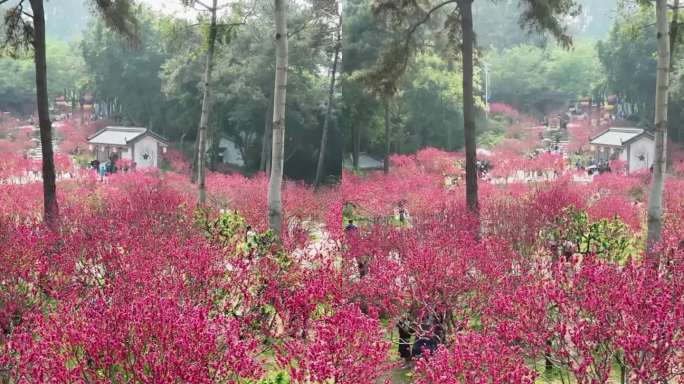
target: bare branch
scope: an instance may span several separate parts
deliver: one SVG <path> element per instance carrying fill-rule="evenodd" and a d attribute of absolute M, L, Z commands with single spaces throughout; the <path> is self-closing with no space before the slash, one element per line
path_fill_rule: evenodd
<path fill-rule="evenodd" d="M 211 11 L 213 8 L 210 6 L 206 4 L 199 0 L 194 0 L 193 4 L 194 3 L 198 4 L 205 8 L 206 10 Z"/>
<path fill-rule="evenodd" d="M 10 56 L 14 57 L 20 50 L 27 49 L 31 49 L 33 46 L 33 24 L 29 22 L 22 16 L 24 13 L 24 0 L 20 0 L 17 4 L 6 10 L 3 21 L 5 27 L 4 40 L 2 46 Z"/>
<path fill-rule="evenodd" d="M 294 29 L 290 32 L 288 32 L 288 38 L 290 38 L 297 35 L 306 29 L 310 24 L 310 20 L 306 20 L 297 27 L 299 28 Z"/>
<path fill-rule="evenodd" d="M 456 3 L 456 0 L 447 0 L 439 4 L 434 7 L 425 14 L 424 18 L 415 24 L 408 30 L 407 35 L 407 40 L 409 40 L 418 28 L 429 20 L 432 14 L 447 5 L 451 4 Z"/>
<path fill-rule="evenodd" d="M 137 30 L 138 22 L 135 16 L 133 8 L 136 4 L 131 0 L 92 0 L 95 6 L 95 10 L 99 12 L 108 28 L 128 38 L 135 46 L 139 41 L 137 34 Z"/>

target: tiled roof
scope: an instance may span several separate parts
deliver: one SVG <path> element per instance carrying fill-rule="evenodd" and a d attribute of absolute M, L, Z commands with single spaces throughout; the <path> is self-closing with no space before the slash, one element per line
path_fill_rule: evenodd
<path fill-rule="evenodd" d="M 107 127 L 102 130 L 89 137 L 88 143 L 98 144 L 117 145 L 125 146 L 129 142 L 146 133 L 148 129 L 140 127 Z"/>
<path fill-rule="evenodd" d="M 362 169 L 376 169 L 383 168 L 383 162 L 379 161 L 372 157 L 364 153 L 360 153 L 359 156 L 359 168 Z"/>
<path fill-rule="evenodd" d="M 626 142 L 644 133 L 644 129 L 634 128 L 624 128 L 610 128 L 596 136 L 590 141 L 591 144 L 598 145 L 621 146 Z"/>

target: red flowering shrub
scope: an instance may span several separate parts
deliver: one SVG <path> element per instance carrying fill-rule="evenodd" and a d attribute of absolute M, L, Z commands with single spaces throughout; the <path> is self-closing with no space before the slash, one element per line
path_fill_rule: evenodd
<path fill-rule="evenodd" d="M 27 170 L 31 169 L 31 161 L 27 159 L 20 154 L 12 152 L 4 152 L 0 151 L 0 179 L 4 179 L 9 178 L 13 176 L 19 176 L 23 174 Z"/>
<path fill-rule="evenodd" d="M 627 197 L 614 194 L 611 194 L 604 197 L 601 197 L 593 202 L 587 210 L 592 219 L 608 219 L 619 218 L 621 222 L 625 223 L 635 232 L 640 232 L 642 225 L 642 219 L 645 213 L 639 208 Z"/>
<path fill-rule="evenodd" d="M 488 229 L 492 235 L 503 240 L 519 249 L 531 248 L 539 238 L 540 231 L 562 215 L 565 208 L 570 207 L 583 208 L 585 203 L 582 201 L 582 197 L 573 189 L 567 181 L 559 181 L 558 184 L 553 184 L 548 187 L 522 194 L 494 196 L 483 205 L 482 214 Z"/>
<path fill-rule="evenodd" d="M 563 159 L 550 153 L 528 158 L 539 131 L 522 122 L 508 129 L 506 142 L 489 157 L 498 176 L 557 171 L 558 177 L 542 182 L 503 184 L 478 181 L 480 216 L 474 216 L 464 206 L 463 155 L 428 148 L 413 155 L 392 156 L 391 173 L 373 172 L 360 176 L 345 174 L 339 185 L 316 189 L 291 181 L 283 182 L 283 238 L 277 243 L 267 231 L 267 176 L 207 174 L 207 209 L 195 211 L 196 188 L 184 173 L 149 170 L 112 174 L 104 184 L 91 171 L 57 183 L 62 223 L 57 233 L 41 226 L 42 186 L 38 183 L 0 186 L 0 379 L 12 382 L 254 382 L 273 369 L 288 373 L 292 382 L 371 383 L 390 376 L 396 346 L 403 358 L 416 360 L 415 383 L 534 383 L 534 363 L 541 360 L 579 383 L 606 383 L 617 366 L 634 382 L 648 383 L 681 380 L 684 325 L 684 254 L 678 249 L 684 234 L 684 182 L 676 175 L 666 179 L 663 241 L 658 249 L 662 262 L 658 271 L 641 262 L 639 238 L 643 226 L 650 173 L 624 176 L 616 172 L 597 175 L 590 184 L 580 184 L 563 172 Z M 22 142 L 1 139 L 0 176 L 13 176 L 39 164 L 21 160 Z M 166 152 L 173 169 L 187 169 L 187 163 L 171 149 Z M 71 170 L 69 157 L 57 156 L 58 169 Z M 358 227 L 344 230 L 343 215 L 355 219 Z M 394 327 L 410 336 L 399 344 Z"/>
<path fill-rule="evenodd" d="M 77 120 L 69 119 L 52 123 L 55 129 L 57 139 L 59 140 L 59 148 L 61 152 L 68 154 L 74 154 L 88 151 L 87 138 L 105 126 L 105 122 L 86 122 L 82 124 Z"/>
<path fill-rule="evenodd" d="M 503 384 L 533 384 L 538 374 L 527 367 L 516 348 L 507 346 L 495 337 L 481 335 L 476 333 L 458 334 L 451 346 L 438 349 L 433 355 L 418 361 L 416 369 L 416 384 L 478 384 L 482 383 Z"/>
<path fill-rule="evenodd" d="M 615 159 L 617 160 L 611 160 L 609 163 L 609 167 L 611 168 L 611 172 L 614 172 L 621 175 L 626 173 L 626 164 L 624 161 Z"/>
<path fill-rule="evenodd" d="M 493 102 L 489 104 L 489 113 L 493 115 L 499 114 L 514 120 L 520 117 L 519 112 L 513 107 L 507 104 L 501 103 Z"/>
<path fill-rule="evenodd" d="M 293 339 L 286 342 L 278 356 L 278 363 L 289 370 L 291 380 L 295 383 L 322 382 L 331 382 L 343 384 L 350 384 L 364 382 L 374 382 L 391 367 L 386 358 L 390 343 L 382 338 L 378 321 L 367 317 L 356 307 L 337 308 L 334 314 L 325 316 L 313 321 L 312 328 L 305 339 Z"/>
<path fill-rule="evenodd" d="M 171 147 L 167 148 L 167 152 L 162 156 L 164 160 L 168 162 L 171 169 L 178 173 L 183 174 L 189 174 L 191 170 L 191 162 L 186 159 L 181 150 Z"/>
<path fill-rule="evenodd" d="M 59 237 L 26 227 L 9 228 L 2 234 L 8 246 L 0 252 L 3 272 L 8 270 L 10 278 L 8 291 L 3 290 L 1 322 L 4 330 L 12 329 L 5 344 L 2 364 L 10 366 L 14 377 L 30 377 L 37 381 L 51 380 L 68 381 L 86 378 L 98 382 L 109 381 L 112 374 L 122 380 L 161 381 L 212 382 L 213 378 L 257 377 L 261 369 L 254 359 L 256 345 L 253 337 L 244 338 L 244 325 L 237 319 L 213 311 L 209 289 L 223 274 L 223 256 L 204 243 L 200 235 L 187 230 L 192 223 L 182 218 L 189 216 L 181 196 L 161 186 L 155 177 L 136 174 L 108 192 L 107 197 L 85 212 L 65 217 L 64 233 Z"/>

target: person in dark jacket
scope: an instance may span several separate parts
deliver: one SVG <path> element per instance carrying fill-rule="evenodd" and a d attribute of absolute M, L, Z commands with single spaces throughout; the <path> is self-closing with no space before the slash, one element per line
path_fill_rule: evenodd
<path fill-rule="evenodd" d="M 417 336 L 412 349 L 412 356 L 417 357 L 422 356 L 424 352 L 434 353 L 438 347 L 443 342 L 444 332 L 441 319 L 436 315 L 430 315 L 425 318 L 421 327 L 424 334 Z"/>
<path fill-rule="evenodd" d="M 348 223 L 345 227 L 345 231 L 346 233 L 350 233 L 356 229 L 357 229 L 357 227 L 354 223 L 353 219 L 349 219 L 348 222 Z"/>
<path fill-rule="evenodd" d="M 397 323 L 397 326 L 399 333 L 398 351 L 401 358 L 403 358 L 406 362 L 410 362 L 412 357 L 411 348 L 411 339 L 413 332 L 410 323 L 407 319 L 403 319 Z"/>

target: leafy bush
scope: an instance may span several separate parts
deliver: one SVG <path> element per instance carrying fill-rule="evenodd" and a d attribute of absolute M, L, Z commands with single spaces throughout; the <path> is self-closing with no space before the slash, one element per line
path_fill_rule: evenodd
<path fill-rule="evenodd" d="M 555 242 L 560 253 L 564 247 L 569 251 L 584 254 L 593 254 L 603 260 L 623 264 L 630 258 L 637 257 L 640 253 L 637 240 L 627 226 L 616 217 L 612 219 L 602 219 L 591 221 L 587 213 L 570 206 L 562 212 L 552 226 L 545 231 L 544 240 Z"/>

